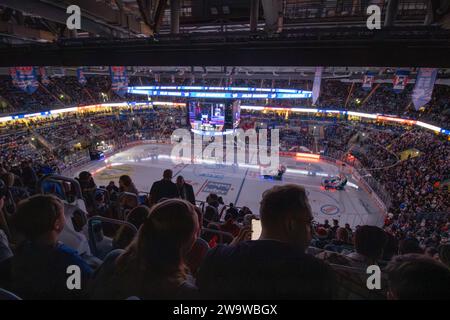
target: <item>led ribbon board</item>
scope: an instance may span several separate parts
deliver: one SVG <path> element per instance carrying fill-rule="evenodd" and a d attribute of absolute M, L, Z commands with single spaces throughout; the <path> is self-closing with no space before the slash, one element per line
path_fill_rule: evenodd
<path fill-rule="evenodd" d="M 242 87 L 226 87 L 204 86 L 136 86 L 132 87 L 128 87 L 129 90 L 149 90 L 154 91 L 169 90 L 176 91 L 174 90 L 183 91 L 214 91 L 237 92 L 254 92 L 277 93 L 312 93 L 311 91 L 300 90 L 296 89 L 270 88 L 264 88 Z"/>
<path fill-rule="evenodd" d="M 300 93 L 253 93 L 231 92 L 220 92 L 198 91 L 173 91 L 151 90 L 128 88 L 128 93 L 133 94 L 153 96 L 166 96 L 183 98 L 222 99 L 296 99 L 311 98 L 312 92 L 308 91 L 304 91 Z"/>

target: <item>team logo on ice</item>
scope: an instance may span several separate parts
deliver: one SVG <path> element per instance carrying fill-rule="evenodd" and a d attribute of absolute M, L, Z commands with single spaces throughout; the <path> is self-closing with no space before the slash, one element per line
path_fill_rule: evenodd
<path fill-rule="evenodd" d="M 326 215 L 334 215 L 338 214 L 340 210 L 339 209 L 337 206 L 333 205 L 323 205 L 320 209 L 321 212 Z"/>

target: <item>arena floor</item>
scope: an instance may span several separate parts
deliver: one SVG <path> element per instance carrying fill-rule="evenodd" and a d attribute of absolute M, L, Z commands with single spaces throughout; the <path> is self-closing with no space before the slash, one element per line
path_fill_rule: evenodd
<path fill-rule="evenodd" d="M 147 144 L 133 147 L 113 155 L 105 161 L 92 162 L 77 171 L 87 170 L 93 173 L 97 186 L 106 185 L 112 180 L 118 184 L 118 180 L 121 175 L 126 174 L 131 176 L 138 190 L 148 192 L 153 182 L 162 178 L 163 170 L 169 168 L 173 170 L 175 176 L 182 175 L 188 183 L 192 184 L 197 200 L 205 200 L 207 195 L 212 192 L 222 196 L 226 204 L 232 202 L 238 206 L 247 206 L 257 215 L 262 192 L 275 184 L 296 183 L 302 185 L 306 188 L 316 222 L 322 222 L 326 219 L 338 219 L 341 225 L 348 222 L 352 227 L 364 224 L 382 226 L 383 219 L 381 211 L 367 193 L 359 186 L 355 180 L 348 176 L 349 182 L 343 191 L 329 190 L 325 191 L 320 184 L 323 177 L 329 175 L 335 175 L 339 173 L 339 169 L 331 164 L 322 161 L 312 162 L 288 158 L 281 158 L 279 162 L 288 168 L 281 181 L 265 180 L 260 177 L 259 167 L 249 165 L 240 168 L 227 165 L 209 164 L 174 164 L 169 156 L 172 148 L 170 145 Z"/>

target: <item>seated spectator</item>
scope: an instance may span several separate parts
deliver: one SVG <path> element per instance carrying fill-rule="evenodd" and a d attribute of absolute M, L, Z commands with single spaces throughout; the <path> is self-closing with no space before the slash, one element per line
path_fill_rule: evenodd
<path fill-rule="evenodd" d="M 106 188 L 106 189 L 110 195 L 110 196 L 115 193 L 118 193 L 119 192 L 119 188 L 116 186 L 114 181 L 110 181 L 107 187 Z"/>
<path fill-rule="evenodd" d="M 322 249 L 328 244 L 328 238 L 329 238 L 327 229 L 321 226 L 320 226 L 316 228 L 315 233 L 315 239 L 311 239 L 313 240 L 311 242 L 312 246 Z"/>
<path fill-rule="evenodd" d="M 411 253 L 422 254 L 424 253 L 420 245 L 418 240 L 414 238 L 407 238 L 399 241 L 399 255 L 409 254 Z"/>
<path fill-rule="evenodd" d="M 141 299 L 189 299 L 195 297 L 196 289 L 189 277 L 185 263 L 185 256 L 191 249 L 196 239 L 199 227 L 198 218 L 193 206 L 188 202 L 177 199 L 170 199 L 153 205 L 147 218 L 141 227 L 137 236 L 132 243 L 126 250 L 113 250 L 106 258 L 96 275 L 92 289 L 92 299 L 125 299 L 131 296 L 135 296 Z"/>
<path fill-rule="evenodd" d="M 129 222 L 133 225 L 139 230 L 139 229 L 149 215 L 149 211 L 148 207 L 144 206 L 138 206 L 131 210 L 126 217 L 125 221 Z M 117 232 L 115 237 L 113 243 L 114 248 L 119 249 L 125 249 L 133 240 L 135 235 L 129 227 L 121 226 Z"/>
<path fill-rule="evenodd" d="M 130 176 L 126 175 L 122 175 L 119 179 L 119 192 L 126 192 L 133 193 L 137 195 L 139 194 L 139 193 L 132 180 Z"/>
<path fill-rule="evenodd" d="M 86 206 L 89 212 L 93 212 L 95 209 L 95 195 L 96 185 L 92 176 L 90 172 L 86 171 L 83 171 L 79 173 L 78 182 L 79 180 L 79 182 L 83 197 L 86 203 Z"/>
<path fill-rule="evenodd" d="M 221 240 L 219 234 L 215 232 L 209 230 L 221 231 L 220 230 L 220 225 L 217 223 L 209 223 L 205 226 L 208 230 L 204 230 L 202 237 L 208 244 L 209 248 L 215 248 Z"/>
<path fill-rule="evenodd" d="M 239 210 L 238 217 L 237 221 L 240 223 L 243 222 L 244 217 L 248 215 L 253 215 L 252 211 L 248 208 L 248 207 L 244 206 Z"/>
<path fill-rule="evenodd" d="M 204 226 L 205 226 L 212 222 L 219 222 L 220 218 L 218 209 L 220 205 L 220 204 L 224 204 L 222 198 L 217 196 L 217 194 L 212 193 L 210 194 L 209 194 L 206 200 L 207 205 L 204 210 Z"/>
<path fill-rule="evenodd" d="M 333 221 L 333 225 L 330 229 L 331 233 L 330 231 L 330 236 L 331 238 L 335 238 L 336 237 L 336 233 L 339 227 L 339 221 L 336 219 L 331 220 Z M 348 235 L 347 236 L 348 238 Z"/>
<path fill-rule="evenodd" d="M 95 193 L 95 202 L 96 214 L 103 216 L 106 216 L 108 209 L 109 209 L 107 204 L 106 202 L 105 195 L 102 191 L 98 190 Z"/>
<path fill-rule="evenodd" d="M 15 256 L 3 262 L 9 265 L 9 283 L 6 287 L 25 299 L 69 299 L 86 298 L 86 292 L 87 282 L 93 272 L 88 264 L 82 260 L 76 251 L 58 242 L 57 240 L 65 225 L 64 206 L 58 198 L 50 195 L 35 195 L 19 203 L 17 211 L 13 217 L 13 226 L 25 239 L 16 249 Z M 80 267 L 81 277 L 81 290 L 69 290 L 66 283 L 68 277 L 67 268 L 72 265 Z"/>
<path fill-rule="evenodd" d="M 31 192 L 35 190 L 37 181 L 38 180 L 37 175 L 31 164 L 31 161 L 23 161 L 21 164 L 21 169 L 22 173 L 21 175 L 23 183 L 28 189 Z"/>
<path fill-rule="evenodd" d="M 354 244 L 355 250 L 356 251 L 345 256 L 350 259 L 350 265 L 354 267 L 358 267 L 365 268 L 369 265 L 373 265 L 378 264 L 381 259 L 383 255 L 383 250 L 385 246 L 387 241 L 387 237 L 385 232 L 380 228 L 373 226 L 364 225 L 356 229 L 354 237 Z"/>
<path fill-rule="evenodd" d="M 349 238 L 347 230 L 345 228 L 339 227 L 340 228 L 336 229 L 336 233 L 335 238 L 331 240 L 329 244 L 324 247 L 325 250 L 333 251 L 336 252 L 341 253 L 344 251 L 350 252 L 353 251 L 353 245 L 349 242 Z"/>
<path fill-rule="evenodd" d="M 351 240 L 353 236 L 353 231 L 350 226 L 349 223 L 347 223 L 345 224 L 345 228 L 347 231 L 349 236 L 349 240 Z"/>
<path fill-rule="evenodd" d="M 439 255 L 439 260 L 448 267 L 450 268 L 450 244 L 444 244 L 446 245 L 442 245 L 437 249 L 439 250 L 438 257 Z"/>
<path fill-rule="evenodd" d="M 239 225 L 235 223 L 235 222 L 232 216 L 230 216 L 232 215 L 227 213 L 225 216 L 225 223 L 221 224 L 220 226 L 220 230 L 226 232 L 230 233 L 235 237 L 238 235 L 241 229 Z"/>
<path fill-rule="evenodd" d="M 195 211 L 196 211 L 199 224 L 200 227 L 198 231 L 198 237 L 192 248 L 189 252 L 186 257 L 186 263 L 190 270 L 193 276 L 195 276 L 209 249 L 210 248 L 207 241 L 201 238 L 200 237 L 202 229 L 201 227 L 203 223 L 202 213 L 200 207 L 194 206 Z"/>
<path fill-rule="evenodd" d="M 450 297 L 450 269 L 441 263 L 424 255 L 418 254 L 409 254 L 394 257 L 387 267 L 388 279 L 389 285 L 388 298 L 398 300 L 448 300 Z"/>
<path fill-rule="evenodd" d="M 220 245 L 210 251 L 199 271 L 197 281 L 202 297 L 207 298 L 222 299 L 329 299 L 333 296 L 335 279 L 331 268 L 321 261 L 305 253 L 311 239 L 311 223 L 313 218 L 304 188 L 297 185 L 290 184 L 282 186 L 276 186 L 264 192 L 260 207 L 260 215 L 262 226 L 262 233 L 259 240 L 249 241 L 243 241 L 251 232 L 249 228 L 243 229 L 236 241 L 230 246 Z"/>
<path fill-rule="evenodd" d="M 12 200 L 16 203 L 28 197 L 29 197 L 29 193 L 26 189 L 22 187 L 16 186 L 16 176 L 12 173 L 5 173 L 0 176 L 0 177 L 4 182 L 10 192 L 11 192 Z"/>
<path fill-rule="evenodd" d="M 385 261 L 390 261 L 398 252 L 398 241 L 395 236 L 389 233 L 386 233 L 387 239 L 386 244 L 383 250 L 383 258 L 381 258 Z"/>
<path fill-rule="evenodd" d="M 432 247 L 429 247 L 425 249 L 424 254 L 431 258 L 436 259 L 438 256 L 438 250 L 436 248 Z"/>

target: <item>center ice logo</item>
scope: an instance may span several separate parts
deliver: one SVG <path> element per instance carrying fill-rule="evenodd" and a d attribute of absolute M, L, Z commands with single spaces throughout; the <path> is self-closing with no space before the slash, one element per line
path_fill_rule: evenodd
<path fill-rule="evenodd" d="M 235 130 L 232 134 L 228 134 L 223 136 L 215 136 L 213 141 L 209 140 L 211 137 L 193 133 L 186 129 L 176 129 L 171 136 L 171 141 L 174 145 L 171 152 L 171 159 L 175 164 L 186 163 L 192 164 L 196 163 L 205 164 L 248 165 L 256 165 L 267 170 L 278 170 L 280 166 L 279 161 L 279 129 L 272 129 L 270 132 L 270 143 L 268 143 L 268 129 L 262 129 L 257 132 L 253 129 L 246 130 L 240 129 Z"/>
<path fill-rule="evenodd" d="M 333 205 L 325 205 L 320 208 L 320 209 L 323 214 L 330 215 L 335 215 L 339 213 L 339 208 L 337 206 Z"/>

